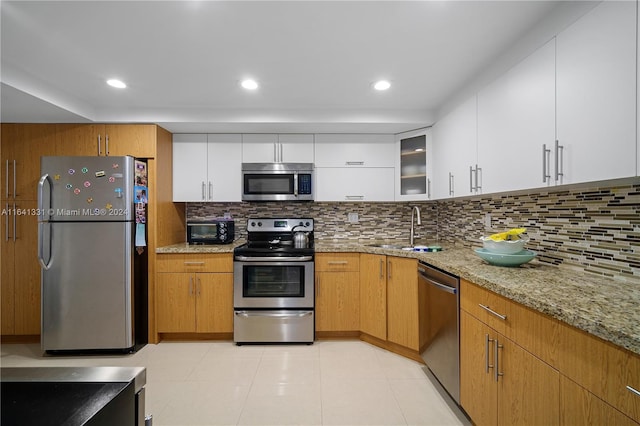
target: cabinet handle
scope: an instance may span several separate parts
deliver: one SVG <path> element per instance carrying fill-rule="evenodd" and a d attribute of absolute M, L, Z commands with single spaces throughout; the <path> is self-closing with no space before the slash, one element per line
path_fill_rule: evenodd
<path fill-rule="evenodd" d="M 391 279 L 392 275 L 391 261 L 387 261 L 387 267 L 388 279 Z"/>
<path fill-rule="evenodd" d="M 16 193 L 17 191 L 17 182 L 16 178 L 17 178 L 16 164 L 16 160 L 13 160 L 13 199 L 15 199 L 17 195 Z"/>
<path fill-rule="evenodd" d="M 563 175 L 563 153 L 564 147 L 560 145 L 558 139 L 555 142 L 555 180 L 558 181 Z"/>
<path fill-rule="evenodd" d="M 452 196 L 454 195 L 453 182 L 454 184 L 454 177 L 452 173 L 450 171 L 449 174 L 449 195 Z"/>
<path fill-rule="evenodd" d="M 202 200 L 205 200 L 206 199 L 205 190 L 205 183 L 206 182 L 202 181 Z"/>
<path fill-rule="evenodd" d="M 489 373 L 489 369 L 495 367 L 489 363 L 489 346 L 490 342 L 494 342 L 494 339 L 490 339 L 489 334 L 485 334 L 485 370 L 487 374 Z"/>
<path fill-rule="evenodd" d="M 473 175 L 474 171 L 472 166 L 471 165 L 469 169 L 470 183 L 470 192 L 473 193 L 474 191 L 473 179 Z"/>
<path fill-rule="evenodd" d="M 209 182 L 209 200 L 213 199 L 212 198 L 212 184 L 210 180 Z"/>
<path fill-rule="evenodd" d="M 379 275 L 381 280 L 382 280 L 384 276 L 383 275 L 383 261 L 384 260 L 380 259 L 379 264 Z"/>
<path fill-rule="evenodd" d="M 482 188 L 482 168 L 479 168 L 477 164 L 476 167 L 475 173 L 476 187 L 476 192 L 481 192 Z"/>
<path fill-rule="evenodd" d="M 9 240 L 9 215 L 7 214 L 8 215 L 4 215 L 6 219 L 5 226 L 5 242 L 8 242 Z M 5 205 L 5 209 L 8 213 L 9 209 L 9 206 L 8 201 Z"/>
<path fill-rule="evenodd" d="M 495 381 L 498 382 L 500 376 L 502 376 L 505 374 L 499 372 L 499 357 L 498 350 L 503 348 L 503 345 L 500 345 L 498 339 L 496 339 L 498 338 L 494 339 L 494 373 Z"/>
<path fill-rule="evenodd" d="M 6 175 L 5 179 L 6 193 L 6 198 L 9 198 L 9 161 L 7 158 L 6 163 Z"/>
<path fill-rule="evenodd" d="M 197 296 L 200 297 L 201 293 L 201 279 L 199 278 L 197 278 L 197 287 L 196 285 L 197 292 Z"/>
<path fill-rule="evenodd" d="M 105 146 L 106 144 L 105 155 L 108 156 L 109 156 L 110 152 L 109 151 L 109 137 L 107 133 L 105 136 Z"/>
<path fill-rule="evenodd" d="M 98 151 L 97 155 L 100 156 L 101 154 L 101 136 L 99 133 L 97 136 L 98 147 Z"/>
<path fill-rule="evenodd" d="M 345 198 L 347 200 L 364 200 L 364 195 L 346 195 Z"/>
<path fill-rule="evenodd" d="M 16 241 L 17 224 L 16 219 L 16 205 L 14 202 L 13 207 L 13 236 L 12 238 L 15 243 Z"/>
<path fill-rule="evenodd" d="M 193 277 L 190 277 L 189 282 L 189 293 L 192 297 L 194 293 L 193 292 Z"/>
<path fill-rule="evenodd" d="M 346 165 L 351 166 L 360 165 L 358 166 L 362 166 L 366 163 L 363 161 L 346 161 Z"/>
<path fill-rule="evenodd" d="M 505 320 L 507 319 L 506 315 L 502 315 L 491 309 L 490 308 L 490 307 L 480 304 L 479 305 L 480 307 L 487 311 L 491 314 L 503 320 Z"/>
<path fill-rule="evenodd" d="M 186 261 L 185 260 L 184 265 L 203 265 L 206 263 L 203 261 Z"/>
<path fill-rule="evenodd" d="M 631 392 L 637 396 L 640 396 L 640 391 L 637 390 L 630 386 L 626 386 L 627 389 Z"/>
<path fill-rule="evenodd" d="M 348 264 L 348 261 L 328 261 L 327 263 L 330 265 L 344 265 Z"/>
<path fill-rule="evenodd" d="M 542 172 L 543 179 L 543 183 L 546 183 L 547 181 L 551 177 L 548 170 L 548 165 L 550 153 L 551 150 L 546 148 L 546 144 L 543 144 L 542 157 L 543 174 Z"/>

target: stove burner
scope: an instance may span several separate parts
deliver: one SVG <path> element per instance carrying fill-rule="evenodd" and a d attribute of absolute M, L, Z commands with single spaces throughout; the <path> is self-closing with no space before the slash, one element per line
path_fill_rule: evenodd
<path fill-rule="evenodd" d="M 259 257 L 260 256 L 268 257 L 281 256 L 308 256 L 314 254 L 313 230 L 313 219 L 308 218 L 298 219 L 283 219 L 279 218 L 273 219 L 258 218 L 252 219 L 248 219 L 247 234 L 247 243 L 238 247 L 234 251 L 235 255 Z M 302 228 L 308 229 L 309 243 L 307 248 L 295 248 L 293 238 L 294 228 L 298 230 Z"/>

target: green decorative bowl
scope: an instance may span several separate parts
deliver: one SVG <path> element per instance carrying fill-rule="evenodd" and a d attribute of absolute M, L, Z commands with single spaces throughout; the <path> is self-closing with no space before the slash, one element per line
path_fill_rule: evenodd
<path fill-rule="evenodd" d="M 482 248 L 478 248 L 474 250 L 477 255 L 488 263 L 492 265 L 510 267 L 514 267 L 531 261 L 536 255 L 536 253 L 530 250 L 523 250 L 514 254 L 504 254 L 494 253 Z"/>

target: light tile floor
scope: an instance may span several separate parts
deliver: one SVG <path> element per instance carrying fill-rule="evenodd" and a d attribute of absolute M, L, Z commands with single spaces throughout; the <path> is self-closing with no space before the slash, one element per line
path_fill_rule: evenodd
<path fill-rule="evenodd" d="M 146 411 L 153 415 L 153 425 L 335 425 L 470 425 L 469 421 L 423 365 L 360 341 L 318 341 L 311 345 L 255 345 L 237 346 L 230 342 L 165 342 L 155 345 L 147 345 L 135 354 L 112 356 L 43 356 L 38 344 L 2 344 L 0 363 L 1 367 L 34 366 L 142 366 L 147 368 Z"/>

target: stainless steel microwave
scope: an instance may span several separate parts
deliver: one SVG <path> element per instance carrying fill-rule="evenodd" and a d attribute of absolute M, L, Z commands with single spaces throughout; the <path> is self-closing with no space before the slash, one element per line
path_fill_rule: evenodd
<path fill-rule="evenodd" d="M 314 201 L 314 165 L 310 163 L 242 163 L 242 201 Z"/>
<path fill-rule="evenodd" d="M 227 244 L 233 242 L 235 235 L 235 227 L 233 219 L 211 219 L 213 220 L 187 222 L 187 240 L 188 244 L 204 245 L 213 244 Z"/>

